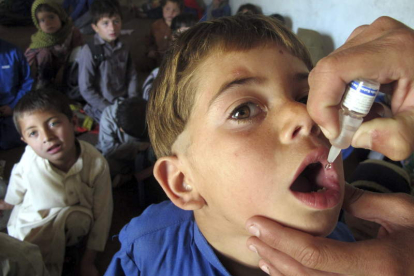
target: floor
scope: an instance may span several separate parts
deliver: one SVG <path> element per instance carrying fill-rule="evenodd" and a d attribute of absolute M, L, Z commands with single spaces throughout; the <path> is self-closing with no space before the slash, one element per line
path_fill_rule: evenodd
<path fill-rule="evenodd" d="M 118 240 L 112 237 L 119 233 L 120 229 L 132 218 L 140 214 L 147 204 L 163 200 L 165 197 L 155 180 L 151 178 L 144 183 L 144 189 L 139 189 L 137 184 L 132 182 L 113 190 L 114 202 L 114 210 L 113 221 L 108 241 L 105 252 L 99 254 L 97 260 L 98 269 L 102 275 L 104 273 L 113 255 L 119 248 Z M 144 38 L 152 21 L 145 19 L 140 19 L 134 18 L 125 8 L 123 23 L 123 29 L 129 30 L 130 29 L 134 30 L 131 35 L 126 35 L 125 40 L 130 45 L 132 57 L 136 64 L 141 84 L 149 72 L 140 61 L 144 53 Z M 8 41 L 18 46 L 24 51 L 29 44 L 31 35 L 35 32 L 34 26 L 20 27 L 8 27 L 0 26 L 0 38 Z M 0 160 L 6 160 L 5 177 L 7 180 L 14 164 L 18 162 L 25 148 L 21 147 L 6 151 L 0 151 Z M 354 152 L 345 162 L 345 170 L 347 176 L 353 170 L 360 160 L 364 158 L 360 152 Z M 87 134 L 79 136 L 79 139 L 85 140 L 93 144 L 97 142 L 97 136 L 93 134 Z M 145 198 L 145 202 L 138 200 L 140 198 Z M 139 192 L 145 190 L 145 195 Z"/>

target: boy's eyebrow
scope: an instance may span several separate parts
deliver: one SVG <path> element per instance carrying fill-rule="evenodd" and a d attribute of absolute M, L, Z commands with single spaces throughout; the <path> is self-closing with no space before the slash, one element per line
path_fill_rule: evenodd
<path fill-rule="evenodd" d="M 219 91 L 210 101 L 208 107 L 209 108 L 216 99 L 222 94 L 227 91 L 231 88 L 235 86 L 248 85 L 246 84 L 257 83 L 263 82 L 264 79 L 263 78 L 253 77 L 243 77 L 241 78 L 237 78 L 225 83 L 220 87 Z"/>
<path fill-rule="evenodd" d="M 237 85 L 238 86 L 245 85 L 253 83 L 260 83 L 264 81 L 264 79 L 263 78 L 255 77 L 244 77 L 240 78 L 237 78 L 225 83 L 220 87 L 219 91 L 210 101 L 208 107 L 209 108 L 216 99 L 222 94 L 231 88 Z M 300 81 L 307 80 L 309 75 L 309 72 L 298 72 L 300 73 L 296 73 L 293 77 L 293 81 Z"/>
<path fill-rule="evenodd" d="M 58 116 L 53 116 L 49 118 L 44 122 L 48 123 L 50 121 L 55 118 L 58 118 Z M 33 128 L 36 128 L 36 126 L 29 126 L 31 127 L 27 127 L 24 131 L 26 131 Z"/>

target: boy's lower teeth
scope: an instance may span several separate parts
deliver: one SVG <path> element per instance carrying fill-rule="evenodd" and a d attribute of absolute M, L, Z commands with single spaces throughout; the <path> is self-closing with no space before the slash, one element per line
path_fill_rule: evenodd
<path fill-rule="evenodd" d="M 326 187 L 320 187 L 322 188 L 318 188 L 316 191 L 312 191 L 312 193 L 317 192 L 318 193 L 326 191 Z"/>
<path fill-rule="evenodd" d="M 322 192 L 326 190 L 326 188 L 324 187 L 321 188 L 316 191 L 318 192 Z"/>

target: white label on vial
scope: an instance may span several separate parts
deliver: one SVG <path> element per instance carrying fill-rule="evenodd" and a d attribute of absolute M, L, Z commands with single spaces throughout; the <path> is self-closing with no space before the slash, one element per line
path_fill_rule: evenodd
<path fill-rule="evenodd" d="M 362 83 L 356 81 L 352 81 L 349 85 L 347 89 L 343 105 L 349 109 L 349 110 L 364 114 L 368 113 L 373 103 L 378 92 L 378 90 L 367 87 L 362 85 Z"/>

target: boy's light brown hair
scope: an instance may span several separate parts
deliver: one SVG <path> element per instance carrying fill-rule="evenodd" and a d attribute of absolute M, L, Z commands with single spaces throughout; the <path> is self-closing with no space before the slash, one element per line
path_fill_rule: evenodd
<path fill-rule="evenodd" d="M 172 155 L 172 146 L 179 135 L 183 132 L 191 113 L 195 98 L 195 92 L 197 88 L 197 80 L 194 76 L 202 77 L 202 73 L 197 73 L 198 66 L 213 53 L 237 51 L 246 51 L 261 46 L 276 44 L 285 47 L 288 52 L 302 60 L 310 71 L 313 65 L 309 54 L 305 46 L 294 34 L 275 19 L 259 15 L 237 15 L 200 23 L 186 31 L 179 36 L 170 47 L 165 56 L 150 94 L 150 98 L 148 103 L 147 116 L 148 127 L 151 143 L 158 158 Z M 217 64 L 218 71 L 221 65 Z"/>

